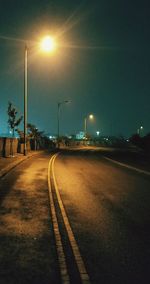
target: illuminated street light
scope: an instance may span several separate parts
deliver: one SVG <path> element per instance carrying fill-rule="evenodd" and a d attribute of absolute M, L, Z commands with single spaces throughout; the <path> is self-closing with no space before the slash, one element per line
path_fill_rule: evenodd
<path fill-rule="evenodd" d="M 27 107 L 28 89 L 28 48 L 26 43 L 25 47 L 24 58 L 24 154 L 26 157 L 27 153 Z M 45 36 L 41 42 L 40 45 L 42 51 L 49 53 L 53 52 L 56 48 L 56 44 L 55 39 L 49 36 Z"/>
<path fill-rule="evenodd" d="M 94 119 L 94 115 L 93 114 L 89 114 L 91 115 L 86 116 L 84 120 L 84 134 L 86 140 L 87 134 L 87 119 L 93 120 Z"/>
<path fill-rule="evenodd" d="M 96 131 L 97 136 L 99 136 L 100 132 L 101 131 Z"/>
<path fill-rule="evenodd" d="M 40 44 L 41 50 L 48 53 L 50 52 L 50 53 L 54 51 L 56 48 L 56 42 L 54 38 L 50 36 L 45 36 L 41 42 Z"/>
<path fill-rule="evenodd" d="M 89 116 L 89 120 L 90 118 L 91 120 L 94 118 L 93 114 L 90 114 Z"/>
<path fill-rule="evenodd" d="M 9 40 L 25 43 L 24 54 L 24 155 L 27 155 L 27 108 L 28 90 L 28 47 L 25 40 L 17 38 L 8 37 L 4 37 L 0 36 L 5 40 Z M 40 46 L 43 51 L 52 53 L 56 48 L 57 47 L 56 42 L 51 36 L 45 36 L 43 40 L 41 41 Z M 33 43 L 33 41 L 31 41 L 29 42 Z M 34 43 L 35 45 L 35 42 Z"/>
<path fill-rule="evenodd" d="M 141 136 L 144 128 L 145 127 L 141 126 L 137 129 L 137 135 L 138 133 L 140 137 Z"/>
<path fill-rule="evenodd" d="M 72 102 L 68 100 L 65 100 L 61 102 L 58 102 L 57 107 L 58 105 L 57 116 L 58 128 L 57 139 L 58 147 L 59 149 L 59 144 L 60 130 L 60 109 L 61 105 L 66 104 Z"/>

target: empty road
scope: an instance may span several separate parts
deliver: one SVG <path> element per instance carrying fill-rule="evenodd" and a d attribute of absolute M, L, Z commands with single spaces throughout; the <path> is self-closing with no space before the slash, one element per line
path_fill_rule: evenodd
<path fill-rule="evenodd" d="M 91 283 L 96 284 L 140 284 L 138 283 L 146 284 L 150 282 L 150 176 L 125 168 L 105 159 L 101 154 L 96 151 L 68 150 L 63 150 L 56 158 L 53 165 L 53 173 L 62 202 L 88 275 Z M 49 161 L 52 155 L 46 154 L 40 154 L 20 164 L 0 181 L 0 274 L 0 283 L 4 284 L 15 283 L 29 283 L 58 284 L 62 282 L 61 278 L 52 220 L 51 203 L 49 199 L 48 176 Z M 70 276 L 70 283 L 78 283 L 79 279 L 75 280 Z M 56 204 L 56 210 L 59 218 L 60 213 L 58 204 Z M 54 202 L 56 197 L 54 193 Z M 64 250 L 68 248 L 64 246 Z"/>

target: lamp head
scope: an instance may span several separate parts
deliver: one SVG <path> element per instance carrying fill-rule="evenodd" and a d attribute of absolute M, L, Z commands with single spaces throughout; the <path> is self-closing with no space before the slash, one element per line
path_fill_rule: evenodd
<path fill-rule="evenodd" d="M 90 118 L 92 120 L 94 117 L 93 113 L 92 115 L 91 113 L 89 116 L 89 120 Z"/>
<path fill-rule="evenodd" d="M 55 51 L 56 47 L 56 43 L 53 37 L 49 36 L 45 36 L 41 42 L 40 47 L 41 45 L 41 50 L 43 50 L 45 52 L 50 53 Z"/>

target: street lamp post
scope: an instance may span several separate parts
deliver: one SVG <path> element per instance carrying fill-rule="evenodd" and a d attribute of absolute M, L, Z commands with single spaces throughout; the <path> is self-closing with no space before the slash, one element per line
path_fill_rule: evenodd
<path fill-rule="evenodd" d="M 68 100 L 64 100 L 66 101 L 58 102 L 57 107 L 58 105 L 57 114 L 57 132 L 58 130 L 57 135 L 57 139 L 58 147 L 59 149 L 59 144 L 60 130 L 60 108 L 62 104 L 65 104 L 70 102 Z"/>
<path fill-rule="evenodd" d="M 137 130 L 137 134 L 139 134 L 139 136 L 142 136 L 142 132 L 144 128 L 142 127 L 144 126 L 140 126 Z"/>
<path fill-rule="evenodd" d="M 87 117 L 85 117 L 84 122 L 84 134 L 86 140 L 87 132 Z"/>
<path fill-rule="evenodd" d="M 27 45 L 25 45 L 24 60 L 24 154 L 26 157 L 27 153 L 27 103 L 28 89 L 27 72 L 27 64 L 28 50 Z"/>
<path fill-rule="evenodd" d="M 28 69 L 28 49 L 27 44 L 25 44 L 24 55 L 24 155 L 27 155 L 27 107 L 28 89 Z M 55 40 L 50 36 L 46 36 L 42 41 L 40 45 L 42 50 L 46 52 L 51 52 L 51 53 L 55 50 L 57 46 Z M 0 37 L 6 40 L 11 40 L 20 42 L 24 42 L 26 41 L 18 38 L 4 37 Z"/>
<path fill-rule="evenodd" d="M 95 117 L 91 114 L 87 116 L 84 118 L 84 131 L 85 141 L 87 137 L 87 119 L 89 118 L 91 120 Z"/>
<path fill-rule="evenodd" d="M 57 135 L 58 147 L 59 149 L 59 136 L 60 122 L 60 108 L 61 104 L 59 101 L 58 105 L 57 118 L 58 127 L 57 131 L 58 131 Z"/>
<path fill-rule="evenodd" d="M 27 153 L 27 108 L 28 90 L 28 48 L 26 43 L 25 47 L 24 56 L 24 154 L 26 157 Z M 53 38 L 49 36 L 47 36 L 42 40 L 41 45 L 41 49 L 46 52 L 52 52 L 56 47 L 55 42 Z"/>

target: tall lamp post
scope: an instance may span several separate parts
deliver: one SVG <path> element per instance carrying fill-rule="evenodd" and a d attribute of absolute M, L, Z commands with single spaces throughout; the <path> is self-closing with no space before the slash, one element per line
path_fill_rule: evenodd
<path fill-rule="evenodd" d="M 28 52 L 28 48 L 27 44 L 25 44 L 24 55 L 24 155 L 27 155 L 27 107 L 28 89 Z M 40 44 L 41 50 L 42 50 L 48 53 L 48 52 L 52 53 L 56 48 L 56 43 L 54 38 L 50 36 L 45 36 L 41 42 Z M 0 36 L 0 38 L 2 38 L 6 40 L 11 40 L 25 43 L 25 40 L 24 40 L 17 38 L 6 37 Z"/>
<path fill-rule="evenodd" d="M 94 118 L 93 114 L 91 114 L 87 116 L 84 118 L 84 131 L 85 141 L 87 137 L 87 121 L 88 119 L 92 120 Z"/>
<path fill-rule="evenodd" d="M 57 114 L 57 139 L 58 147 L 59 149 L 59 144 L 60 130 L 60 111 L 61 105 L 71 102 L 67 100 L 64 101 L 60 102 L 58 102 L 57 107 L 58 105 Z"/>
<path fill-rule="evenodd" d="M 27 72 L 27 62 L 28 52 L 28 48 L 26 44 L 25 46 L 24 61 L 24 154 L 26 157 L 27 153 L 27 103 L 28 89 Z"/>
<path fill-rule="evenodd" d="M 139 134 L 139 136 L 142 136 L 142 132 L 144 128 L 142 127 L 144 126 L 140 126 L 137 130 L 137 134 Z"/>
<path fill-rule="evenodd" d="M 26 157 L 27 153 L 27 108 L 28 90 L 28 47 L 26 43 L 25 47 L 24 56 L 24 154 Z M 49 36 L 45 36 L 41 42 L 40 44 L 41 50 L 48 53 L 49 52 L 53 52 L 55 50 L 56 46 L 56 44 L 53 38 Z"/>

